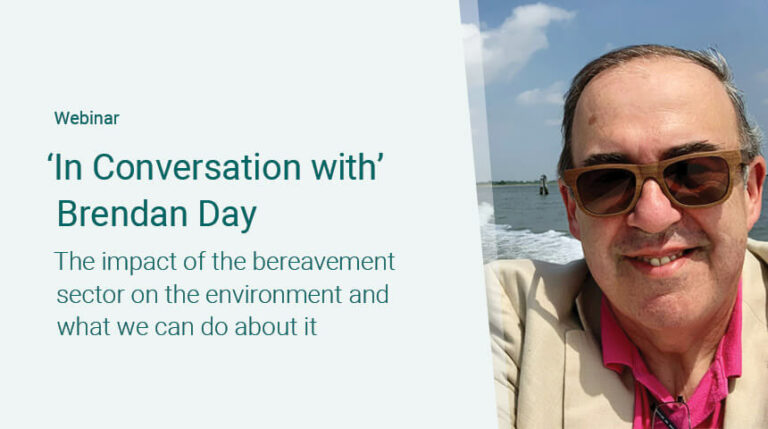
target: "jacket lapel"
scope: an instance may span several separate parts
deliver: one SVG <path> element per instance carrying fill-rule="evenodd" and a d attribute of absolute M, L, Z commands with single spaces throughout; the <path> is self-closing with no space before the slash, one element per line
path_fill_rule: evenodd
<path fill-rule="evenodd" d="M 599 313 L 601 294 L 593 280 L 589 278 L 585 283 L 581 293 L 576 300 L 577 309 L 583 329 L 575 329 L 566 332 L 565 339 L 564 406 L 563 423 L 565 429 L 590 427 L 609 428 L 631 428 L 633 416 L 634 392 L 632 380 L 620 377 L 613 371 L 602 366 L 602 354 L 599 342 Z"/>
<path fill-rule="evenodd" d="M 588 333 L 578 330 L 573 330 L 566 333 L 566 358 L 564 388 L 564 429 L 593 427 L 597 428 L 627 428 L 632 426 L 634 396 L 633 389 L 629 386 L 614 372 L 603 367 L 600 349 Z"/>
<path fill-rule="evenodd" d="M 742 275 L 742 374 L 740 378 L 730 380 L 729 388 L 730 392 L 726 400 L 724 423 L 725 429 L 752 427 L 768 428 L 768 387 L 768 335 L 766 319 L 766 274 L 763 270 L 760 263 L 751 252 L 747 252 Z M 759 253 L 766 253 L 764 249 L 750 249 Z"/>

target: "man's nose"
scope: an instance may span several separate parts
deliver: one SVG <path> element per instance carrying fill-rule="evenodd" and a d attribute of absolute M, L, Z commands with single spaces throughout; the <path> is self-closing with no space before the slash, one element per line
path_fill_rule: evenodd
<path fill-rule="evenodd" d="M 629 226 L 635 227 L 649 233 L 657 233 L 662 232 L 672 225 L 680 220 L 682 216 L 680 209 L 672 204 L 668 197 L 665 195 L 660 186 L 655 180 L 649 179 L 643 184 L 639 198 L 634 208 L 629 214 L 627 218 L 627 222 Z"/>

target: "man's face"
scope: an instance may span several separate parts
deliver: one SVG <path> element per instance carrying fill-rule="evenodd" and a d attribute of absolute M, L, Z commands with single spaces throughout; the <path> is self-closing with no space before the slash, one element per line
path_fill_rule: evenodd
<path fill-rule="evenodd" d="M 581 241 L 587 263 L 594 278 L 620 317 L 653 329 L 701 325 L 732 305 L 741 271 L 748 231 L 759 217 L 765 161 L 760 156 L 752 162 L 746 191 L 741 179 L 733 185 L 733 192 L 724 203 L 708 208 L 685 209 L 673 206 L 654 179 L 645 181 L 636 207 L 626 214 L 599 218 L 590 216 L 578 208 L 572 195 L 561 184 L 561 192 L 565 200 L 571 233 Z M 673 57 L 636 59 L 601 73 L 590 82 L 581 96 L 576 109 L 572 133 L 574 166 L 583 167 L 587 159 L 600 159 L 595 155 L 610 155 L 635 164 L 653 163 L 666 158 L 672 149 L 690 148 L 694 143 L 702 143 L 718 150 L 739 149 L 739 135 L 735 112 L 723 86 L 711 72 L 691 62 Z"/>

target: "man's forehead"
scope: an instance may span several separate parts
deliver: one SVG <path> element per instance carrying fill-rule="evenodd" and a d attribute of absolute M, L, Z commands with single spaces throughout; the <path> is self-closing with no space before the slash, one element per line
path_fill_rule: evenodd
<path fill-rule="evenodd" d="M 686 59 L 675 57 L 650 57 L 634 59 L 626 63 L 601 72 L 585 88 L 576 106 L 572 137 L 574 161 L 577 166 L 583 165 L 583 160 L 595 154 L 606 153 L 624 153 L 630 158 L 648 155 L 658 158 L 672 147 L 705 141 L 724 149 L 738 146 L 738 124 L 732 103 L 723 85 L 711 71 Z"/>

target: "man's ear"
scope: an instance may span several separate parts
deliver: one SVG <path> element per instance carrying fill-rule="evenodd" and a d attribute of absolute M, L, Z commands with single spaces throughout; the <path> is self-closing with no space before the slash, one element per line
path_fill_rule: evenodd
<path fill-rule="evenodd" d="M 749 163 L 749 169 L 747 178 L 746 189 L 747 216 L 748 228 L 751 229 L 760 216 L 762 199 L 763 187 L 766 174 L 766 161 L 762 156 L 758 156 Z"/>
<path fill-rule="evenodd" d="M 571 233 L 575 238 L 580 240 L 580 229 L 576 215 L 577 205 L 574 197 L 561 178 L 558 182 L 558 184 L 561 196 L 565 205 L 569 225 L 569 229 Z M 762 168 L 765 168 L 764 163 Z"/>

